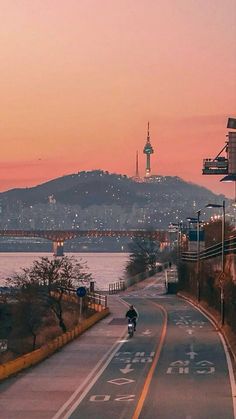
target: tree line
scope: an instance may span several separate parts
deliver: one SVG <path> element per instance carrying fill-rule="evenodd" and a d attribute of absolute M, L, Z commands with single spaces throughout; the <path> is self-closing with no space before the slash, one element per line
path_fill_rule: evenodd
<path fill-rule="evenodd" d="M 34 261 L 30 268 L 23 268 L 19 273 L 15 273 L 12 277 L 6 280 L 7 288 L 3 289 L 0 298 L 0 339 L 7 339 L 14 344 L 15 339 L 22 340 L 30 336 L 32 340 L 32 351 L 36 348 L 38 334 L 45 328 L 49 327 L 53 323 L 57 325 L 59 329 L 63 333 L 67 331 L 67 321 L 64 319 L 71 315 L 74 319 L 78 321 L 78 304 L 69 300 L 64 298 L 68 289 L 75 289 L 81 285 L 88 286 L 91 276 L 87 271 L 86 265 L 72 257 L 64 256 L 66 257 L 51 259 L 44 257 Z"/>

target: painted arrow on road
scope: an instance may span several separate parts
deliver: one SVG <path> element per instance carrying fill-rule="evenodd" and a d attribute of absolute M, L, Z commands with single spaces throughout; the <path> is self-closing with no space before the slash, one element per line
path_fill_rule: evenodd
<path fill-rule="evenodd" d="M 198 353 L 194 352 L 193 345 L 192 343 L 190 346 L 190 352 L 186 353 L 186 355 L 189 355 L 191 360 L 194 360 L 195 358 L 196 355 L 197 357 Z"/>
<path fill-rule="evenodd" d="M 146 335 L 150 335 L 152 333 L 151 330 L 148 329 L 146 330 L 141 334 Z"/>
<path fill-rule="evenodd" d="M 130 371 L 134 371 L 134 369 L 130 368 L 131 366 L 131 364 L 127 364 L 125 367 L 125 368 L 119 370 L 124 374 L 126 374 L 132 372 Z"/>
<path fill-rule="evenodd" d="M 193 351 L 186 353 L 187 356 L 188 354 L 191 360 L 195 359 L 195 356 L 199 355 L 195 352 Z"/>

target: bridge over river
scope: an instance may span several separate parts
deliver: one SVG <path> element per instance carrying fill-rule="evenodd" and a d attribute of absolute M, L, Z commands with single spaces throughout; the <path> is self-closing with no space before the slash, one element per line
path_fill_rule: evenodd
<path fill-rule="evenodd" d="M 127 237 L 141 237 L 150 238 L 159 241 L 164 246 L 169 243 L 169 235 L 168 231 L 164 230 L 144 230 L 140 229 L 124 230 L 69 230 L 22 230 L 17 229 L 13 230 L 0 230 L 0 237 L 37 237 L 47 239 L 52 241 L 53 245 L 53 252 L 55 256 L 63 256 L 64 252 L 64 241 L 72 239 L 78 237 L 120 237 L 118 238 Z"/>

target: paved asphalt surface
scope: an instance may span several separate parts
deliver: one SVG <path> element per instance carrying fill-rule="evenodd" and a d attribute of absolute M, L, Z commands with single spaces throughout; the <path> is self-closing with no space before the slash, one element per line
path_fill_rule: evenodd
<path fill-rule="evenodd" d="M 27 410 L 27 404 L 21 406 L 20 413 L 15 409 L 7 408 L 13 389 L 23 385 L 23 378 L 33 381 L 33 376 L 28 376 L 29 372 L 10 380 L 0 386 L 0 411 L 4 412 L 3 419 L 22 418 L 43 418 L 60 419 L 64 418 L 79 419 L 134 419 L 138 418 L 151 419 L 235 419 L 232 392 L 235 391 L 230 362 L 228 366 L 225 350 L 219 335 L 207 318 L 187 302 L 173 295 L 164 295 L 163 276 L 157 275 L 156 279 L 146 287 L 121 295 L 124 302 L 134 304 L 139 313 L 139 319 L 134 337 L 130 338 L 125 335 L 121 337 L 126 328 L 123 317 L 126 309 L 116 297 L 116 316 L 109 317 L 100 324 L 95 341 L 84 343 L 87 353 L 92 355 L 90 368 L 88 363 L 84 369 L 84 375 L 81 381 L 69 386 L 68 391 L 61 392 L 59 397 L 56 391 L 49 391 L 51 398 L 51 407 Z M 102 356 L 101 350 L 109 336 L 111 350 L 98 365 L 99 360 Z M 51 376 L 52 384 L 58 389 L 58 380 L 64 377 L 56 377 L 52 370 Z M 36 405 L 40 403 L 39 388 L 35 388 L 33 397 Z M 68 362 L 68 355 L 64 352 L 64 363 Z M 104 332 L 103 343 L 97 340 Z M 37 379 L 37 369 L 39 366 L 32 369 Z M 96 351 L 100 352 L 97 360 L 94 359 Z M 46 370 L 38 370 L 42 377 Z M 74 374 L 80 374 L 80 370 L 75 369 Z M 89 371 L 97 365 L 92 374 Z M 65 369 L 64 376 L 68 376 Z"/>

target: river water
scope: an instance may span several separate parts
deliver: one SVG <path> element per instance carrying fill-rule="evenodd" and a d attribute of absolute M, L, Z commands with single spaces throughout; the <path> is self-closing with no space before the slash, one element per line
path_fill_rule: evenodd
<path fill-rule="evenodd" d="M 123 277 L 126 263 L 130 255 L 126 253 L 68 253 L 67 256 L 74 256 L 78 261 L 86 263 L 88 270 L 92 275 L 96 288 L 102 290 L 108 289 L 108 284 L 116 281 Z M 0 286 L 5 286 L 5 279 L 12 276 L 16 272 L 20 272 L 22 268 L 30 267 L 35 260 L 45 256 L 52 258 L 54 257 L 49 253 L 21 253 L 0 253 Z"/>

